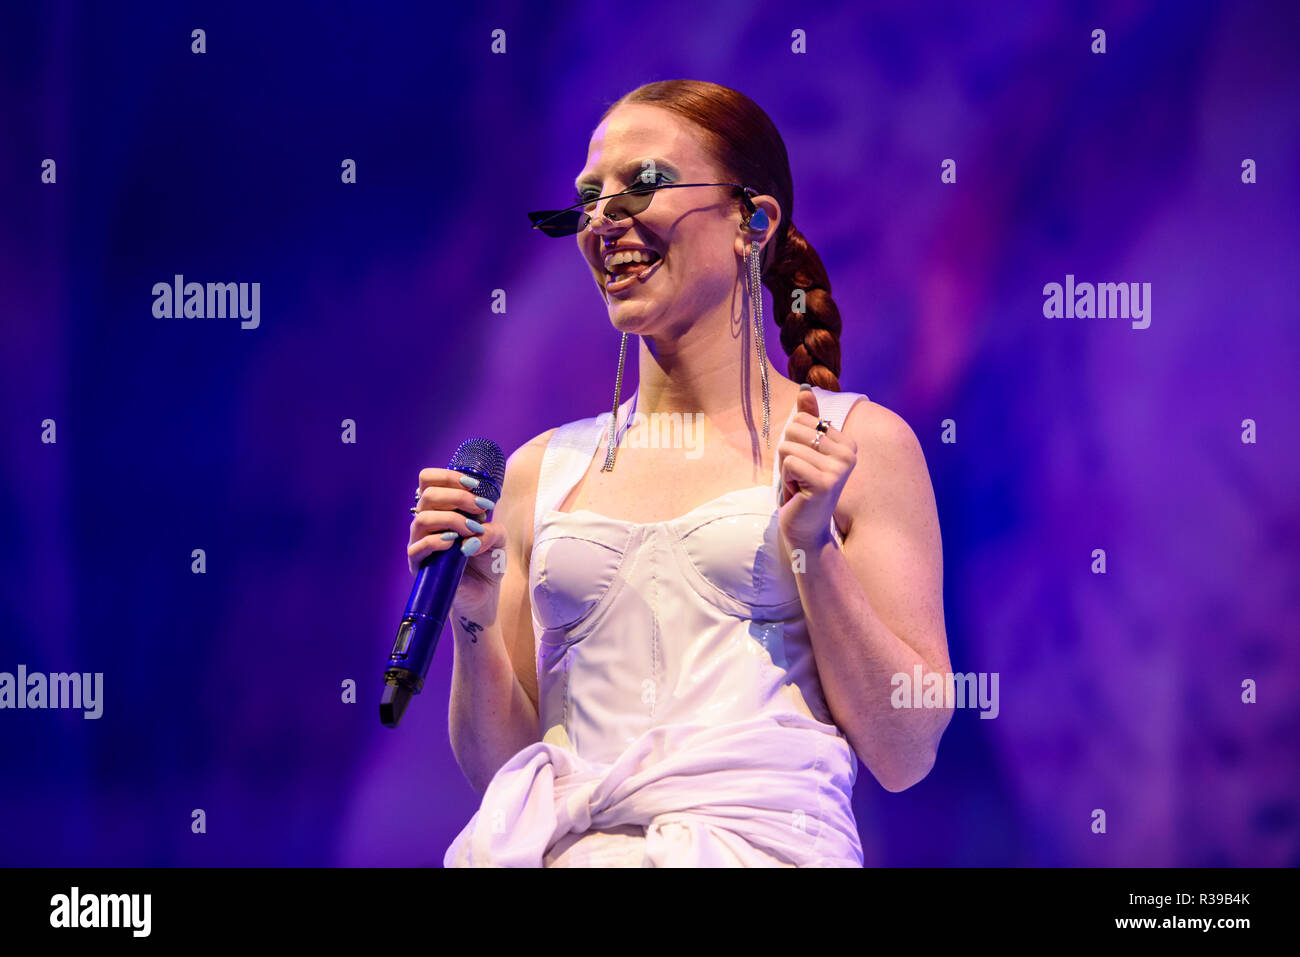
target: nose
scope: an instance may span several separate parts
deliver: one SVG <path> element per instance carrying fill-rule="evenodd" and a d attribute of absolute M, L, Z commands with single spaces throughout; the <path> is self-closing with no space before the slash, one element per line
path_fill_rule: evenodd
<path fill-rule="evenodd" d="M 586 228 L 596 235 L 605 235 L 621 228 L 626 224 L 619 220 L 611 219 L 605 211 L 608 207 L 609 200 L 605 200 L 605 208 L 598 207 L 598 211 L 593 214 Z"/>
<path fill-rule="evenodd" d="M 609 233 L 626 227 L 630 218 L 623 206 L 626 197 L 622 194 L 615 194 L 602 200 L 593 210 L 587 228 L 597 235 L 605 235 Z"/>

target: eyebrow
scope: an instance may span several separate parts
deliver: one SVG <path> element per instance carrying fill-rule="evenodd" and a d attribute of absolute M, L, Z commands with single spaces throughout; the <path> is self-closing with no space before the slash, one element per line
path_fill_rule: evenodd
<path fill-rule="evenodd" d="M 659 157 L 646 157 L 641 160 L 633 161 L 626 163 L 617 171 L 623 175 L 634 173 L 639 174 L 645 167 L 646 161 L 653 163 L 655 170 L 662 170 L 677 176 L 681 175 L 676 166 L 668 161 Z M 584 185 L 599 186 L 596 173 L 590 173 L 585 178 L 581 177 L 574 182 L 575 191 L 580 191 Z"/>

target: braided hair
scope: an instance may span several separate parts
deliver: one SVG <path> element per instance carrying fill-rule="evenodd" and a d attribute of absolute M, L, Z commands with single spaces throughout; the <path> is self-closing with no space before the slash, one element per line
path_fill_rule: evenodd
<path fill-rule="evenodd" d="M 830 282 L 820 257 L 799 230 L 788 219 L 783 239 L 777 247 L 773 262 L 763 274 L 763 282 L 772 293 L 782 346 L 788 357 L 787 373 L 792 380 L 811 384 L 830 391 L 840 391 L 839 374 L 841 366 L 840 337 L 842 326 L 839 310 L 831 296 Z"/>
<path fill-rule="evenodd" d="M 821 259 L 803 234 L 793 224 L 793 186 L 787 151 L 783 139 L 768 115 L 746 95 L 727 87 L 705 81 L 679 79 L 648 83 L 631 91 L 609 106 L 601 121 L 621 105 L 635 103 L 658 106 L 693 122 L 726 177 L 774 197 L 781 206 L 782 222 L 763 252 L 762 283 L 771 291 L 781 344 L 788 357 L 787 374 L 794 382 L 807 383 L 831 391 L 840 391 L 841 352 L 839 339 L 842 327 L 839 310 L 831 296 L 830 282 Z"/>

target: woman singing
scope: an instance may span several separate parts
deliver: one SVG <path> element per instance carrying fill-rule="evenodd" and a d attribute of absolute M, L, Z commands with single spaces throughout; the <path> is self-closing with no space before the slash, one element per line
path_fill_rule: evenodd
<path fill-rule="evenodd" d="M 860 393 L 839 391 L 840 318 L 822 262 L 793 222 L 793 188 L 785 144 L 767 114 L 743 94 L 712 83 L 678 80 L 643 85 L 609 107 L 592 135 L 572 208 L 528 214 L 541 234 L 573 237 L 622 339 L 612 410 L 541 433 L 509 457 L 499 504 L 475 496 L 470 476 L 439 468 L 422 469 L 408 552 L 412 573 L 432 551 L 458 546 L 471 555 L 451 612 L 455 654 L 448 729 L 455 757 L 483 802 L 444 856 L 447 866 L 863 866 L 850 797 L 860 762 L 890 792 L 908 788 L 929 773 L 951 710 L 892 706 L 893 676 L 950 672 L 941 595 L 941 545 L 934 497 L 919 442 L 903 419 Z M 791 378 L 773 368 L 763 347 L 762 284 L 771 291 Z M 638 389 L 620 404 L 628 335 L 637 336 Z M 693 441 L 656 441 L 665 421 Z"/>

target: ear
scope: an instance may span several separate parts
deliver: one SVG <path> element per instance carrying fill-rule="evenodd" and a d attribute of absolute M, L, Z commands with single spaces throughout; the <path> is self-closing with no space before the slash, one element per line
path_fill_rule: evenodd
<path fill-rule="evenodd" d="M 742 258 L 748 253 L 750 242 L 758 241 L 764 254 L 764 263 L 767 258 L 767 252 L 770 242 L 782 225 L 782 210 L 776 199 L 769 195 L 763 194 L 750 198 L 756 207 L 765 211 L 769 220 L 768 228 L 760 233 L 752 231 L 748 228 L 749 215 L 742 204 L 741 215 L 735 247 L 738 256 Z"/>

